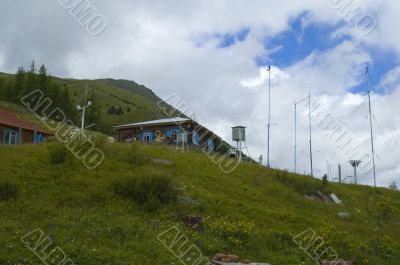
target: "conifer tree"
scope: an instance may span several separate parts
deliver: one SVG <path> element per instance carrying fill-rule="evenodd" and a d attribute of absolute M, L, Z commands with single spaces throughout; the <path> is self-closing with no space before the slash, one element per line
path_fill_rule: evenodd
<path fill-rule="evenodd" d="M 23 67 L 21 67 L 23 66 L 19 67 L 15 76 L 14 89 L 13 89 L 15 94 L 14 94 L 10 97 L 10 101 L 13 102 L 18 102 L 18 100 L 26 95 L 25 87 L 26 87 L 25 81 L 26 77 L 26 73 Z"/>
<path fill-rule="evenodd" d="M 26 74 L 26 81 L 24 89 L 24 93 L 25 95 L 37 89 L 38 88 L 37 81 L 37 75 L 36 70 L 35 63 L 33 60 L 30 67 L 30 69 Z"/>
<path fill-rule="evenodd" d="M 44 65 L 42 65 L 39 70 L 38 79 L 38 88 L 45 94 L 47 94 L 49 89 L 49 77 L 47 74 L 47 70 Z"/>

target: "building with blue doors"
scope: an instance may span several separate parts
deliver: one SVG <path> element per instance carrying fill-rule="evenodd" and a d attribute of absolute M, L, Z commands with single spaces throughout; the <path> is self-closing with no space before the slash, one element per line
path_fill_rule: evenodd
<path fill-rule="evenodd" d="M 191 119 L 187 118 L 175 117 L 177 118 L 171 118 L 141 122 L 123 125 L 113 126 L 117 133 L 117 138 L 119 142 L 124 142 L 141 141 L 142 143 L 155 144 L 177 144 L 177 135 L 180 133 L 187 133 L 188 145 L 202 147 L 200 148 L 205 148 L 209 151 L 214 151 L 221 145 L 227 145 L 223 140 L 214 133 Z"/>
<path fill-rule="evenodd" d="M 5 110 L 0 108 L 0 144 L 8 145 L 25 144 L 31 143 L 32 144 L 37 144 L 41 143 L 47 139 L 49 135 L 45 130 L 33 124 L 28 121 L 21 119 L 16 113 Z"/>

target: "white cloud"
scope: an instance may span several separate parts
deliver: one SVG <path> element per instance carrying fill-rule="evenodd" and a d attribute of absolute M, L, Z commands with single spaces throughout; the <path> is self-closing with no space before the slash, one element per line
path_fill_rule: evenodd
<path fill-rule="evenodd" d="M 241 85 L 248 88 L 253 89 L 255 89 L 260 86 L 266 84 L 266 82 L 268 82 L 270 74 L 271 76 L 271 82 L 282 82 L 286 80 L 291 79 L 290 78 L 289 74 L 283 71 L 282 71 L 277 67 L 271 67 L 271 73 L 269 72 L 267 67 L 265 67 L 259 69 L 259 77 L 252 78 L 248 79 L 245 79 L 241 81 Z"/>
<path fill-rule="evenodd" d="M 364 99 L 362 95 L 358 94 L 347 93 L 346 96 L 344 96 L 343 100 L 342 105 L 346 107 L 349 106 L 360 106 L 364 101 Z"/>
<path fill-rule="evenodd" d="M 397 66 L 383 76 L 381 79 L 379 86 L 382 90 L 388 93 L 389 92 L 391 92 L 400 85 L 400 66 Z"/>
<path fill-rule="evenodd" d="M 257 56 L 269 56 L 277 47 L 265 47 L 263 40 L 289 29 L 290 21 L 302 14 L 307 13 L 302 22 L 303 28 L 315 22 L 336 25 L 344 20 L 327 1 L 314 0 L 298 1 L 284 4 L 280 1 L 255 0 L 251 2 L 238 0 L 146 1 L 92 1 L 97 9 L 108 18 L 109 25 L 106 31 L 98 37 L 91 36 L 56 1 L 51 3 L 41 0 L 30 3 L 20 0 L 14 0 L 12 4 L 5 2 L 0 5 L 5 14 L 0 19 L 3 34 L 0 38 L 0 49 L 4 49 L 6 56 L 0 70 L 13 71 L 20 65 L 27 65 L 33 57 L 41 63 L 45 63 L 54 75 L 69 76 L 77 78 L 126 78 L 146 85 L 162 97 L 172 93 L 178 94 L 205 124 L 229 140 L 231 126 L 244 125 L 248 127 L 248 143 L 251 154 L 256 157 L 263 153 L 266 159 L 266 140 L 268 91 L 266 70 L 258 68 L 254 61 Z M 315 51 L 302 60 L 284 68 L 278 65 L 272 68 L 272 120 L 279 125 L 273 127 L 271 133 L 271 164 L 284 168 L 293 169 L 293 101 L 306 96 L 309 91 L 323 102 L 326 109 L 345 124 L 365 145 L 369 144 L 368 108 L 366 95 L 355 95 L 348 92 L 349 88 L 362 82 L 358 69 L 362 63 L 374 61 L 369 53 L 370 47 L 394 50 L 398 56 L 392 60 L 399 60 L 400 44 L 396 30 L 398 3 L 392 0 L 378 3 L 370 1 L 363 5 L 377 18 L 378 26 L 372 34 L 366 37 L 358 34 L 354 28 L 346 24 L 331 35 L 333 39 L 344 35 L 352 37 L 329 50 Z M 396 154 L 395 143 L 399 133 L 391 127 L 398 122 L 389 114 L 398 111 L 399 88 L 397 82 L 397 69 L 382 78 L 382 84 L 390 84 L 393 88 L 393 94 L 373 97 L 376 130 L 377 151 L 381 158 L 377 163 L 380 185 L 386 185 L 394 178 L 400 176 L 400 170 L 394 154 L 390 159 L 386 158 L 387 153 Z M 324 136 L 313 130 L 316 174 L 320 176 L 324 174 L 327 160 L 336 168 L 338 161 L 344 166 L 345 174 L 351 174 L 351 168 Z M 246 40 L 225 49 L 216 49 L 216 42 L 209 42 L 199 48 L 193 40 L 205 34 L 222 33 L 235 33 L 244 28 L 251 30 Z M 298 146 L 299 172 L 308 172 L 308 123 L 305 116 L 299 116 Z M 371 183 L 371 176 L 361 176 L 362 183 Z M 387 152 L 387 144 L 394 150 Z"/>

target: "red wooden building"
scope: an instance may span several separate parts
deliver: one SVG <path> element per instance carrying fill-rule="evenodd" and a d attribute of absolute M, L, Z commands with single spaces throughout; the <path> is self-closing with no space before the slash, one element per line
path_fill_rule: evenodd
<path fill-rule="evenodd" d="M 187 144 L 195 146 L 207 147 L 208 151 L 213 151 L 219 143 L 223 142 L 223 140 L 211 131 L 197 123 L 197 122 L 191 119 L 178 117 L 176 118 L 172 118 L 148 121 L 130 124 L 114 126 L 114 128 L 117 132 L 118 141 L 123 142 L 140 141 L 144 143 L 155 143 L 176 144 L 179 133 L 187 133 Z"/>
<path fill-rule="evenodd" d="M 32 143 L 33 144 L 38 144 L 44 141 L 48 138 L 49 135 L 50 134 L 43 129 L 33 124 L 28 121 L 21 119 L 17 114 L 0 108 L 0 144 L 11 145 Z"/>

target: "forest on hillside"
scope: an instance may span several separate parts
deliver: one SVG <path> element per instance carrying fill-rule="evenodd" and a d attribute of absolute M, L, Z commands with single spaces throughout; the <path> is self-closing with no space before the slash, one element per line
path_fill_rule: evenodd
<path fill-rule="evenodd" d="M 67 84 L 65 83 L 56 82 L 55 80 L 48 72 L 44 64 L 37 69 L 34 60 L 30 66 L 29 70 L 25 70 L 24 66 L 20 66 L 15 74 L 5 77 L 0 77 L 0 100 L 22 105 L 21 99 L 27 95 L 38 89 L 44 94 L 44 96 L 51 99 L 53 103 L 51 109 L 46 109 L 46 104 L 44 104 L 36 110 L 37 114 L 48 117 L 57 121 L 58 118 L 50 115 L 53 109 L 57 107 L 61 109 L 69 120 L 79 127 L 80 123 L 80 114 L 76 107 L 79 104 L 83 104 L 83 102 L 75 102 L 72 98 Z M 95 103 L 92 107 L 86 111 L 86 124 L 96 124 L 94 129 L 101 131 L 106 131 L 107 129 L 100 120 L 99 114 Z M 94 93 L 90 93 L 87 98 L 94 103 L 96 100 Z"/>

